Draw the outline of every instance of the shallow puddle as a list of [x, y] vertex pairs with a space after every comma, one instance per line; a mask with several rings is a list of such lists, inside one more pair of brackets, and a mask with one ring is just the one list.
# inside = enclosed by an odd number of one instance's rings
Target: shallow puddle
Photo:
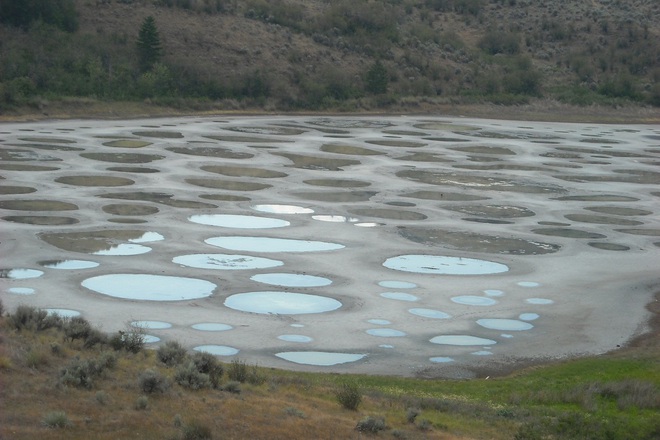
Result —
[[198, 197], [209, 200], [222, 201], [250, 201], [252, 198], [245, 196], [239, 196], [231, 194], [203, 194]]
[[383, 337], [403, 337], [407, 335], [405, 332], [399, 330], [388, 328], [375, 328], [366, 330], [366, 333], [372, 336]]
[[614, 243], [598, 242], [589, 242], [588, 245], [595, 248], [603, 250], [618, 251], [626, 251], [631, 250], [629, 246]]
[[13, 164], [0, 164], [0, 170], [16, 171], [39, 172], [43, 172], [59, 170], [59, 167], [45, 166], [35, 165]]
[[378, 325], [390, 325], [391, 323], [391, 321], [383, 319], [369, 319], [367, 322], [371, 324]]
[[396, 173], [397, 177], [419, 182], [436, 185], [446, 185], [485, 190], [491, 190], [532, 194], [540, 194], [561, 192], [565, 190], [557, 186], [543, 185], [535, 183], [531, 181], [508, 179], [496, 177], [489, 177], [471, 174], [460, 174], [431, 171], [409, 170], [404, 170]]
[[63, 202], [55, 200], [2, 200], [0, 203], [0, 208], [10, 210], [37, 211], [59, 211], [78, 210], [78, 206], [72, 203]]
[[370, 198], [378, 193], [375, 191], [350, 191], [345, 192], [297, 192], [292, 194], [299, 198], [310, 200], [326, 202], [346, 203], [355, 202], [364, 202], [369, 201]]
[[312, 215], [312, 219], [325, 222], [336, 223], [354, 223], [359, 221], [359, 219], [354, 217], [350, 217], [339, 215]]
[[197, 346], [192, 349], [196, 351], [208, 353], [217, 356], [232, 356], [238, 354], [240, 350], [236, 348], [228, 346], [220, 345], [200, 345], [202, 346]]
[[469, 153], [483, 154], [506, 155], [516, 155], [516, 153], [510, 149], [505, 147], [493, 146], [462, 146], [458, 147], [454, 147], [450, 148], [452, 150]]
[[288, 342], [303, 343], [308, 343], [313, 341], [313, 338], [306, 336], [302, 335], [286, 334], [285, 335], [281, 335], [277, 337], [280, 340]]
[[626, 226], [633, 226], [642, 225], [644, 222], [617, 217], [611, 217], [599, 215], [583, 214], [568, 214], [564, 216], [564, 217], [572, 221], [584, 223], [601, 224], [617, 225]]
[[551, 236], [563, 237], [567, 238], [588, 239], [595, 239], [606, 238], [606, 236], [602, 234], [596, 233], [580, 230], [568, 228], [541, 228], [539, 229], [533, 229], [531, 232], [542, 235]]
[[352, 155], [361, 155], [365, 156], [374, 155], [382, 155], [386, 153], [379, 151], [360, 147], [342, 144], [326, 144], [321, 147], [321, 151], [339, 154]]
[[418, 142], [399, 140], [368, 140], [367, 143], [375, 145], [389, 147], [412, 148], [417, 148], [426, 146], [428, 144]]
[[180, 154], [207, 157], [213, 157], [227, 159], [248, 159], [254, 157], [254, 154], [242, 152], [237, 152], [226, 148], [214, 147], [169, 147], [165, 150]]
[[45, 273], [39, 270], [26, 268], [14, 268], [12, 269], [0, 269], [0, 278], [17, 280], [30, 279], [41, 277]]
[[70, 309], [58, 308], [45, 308], [47, 309], [42, 309], [44, 310], [50, 315], [55, 315], [59, 316], [63, 318], [70, 318], [80, 316], [81, 314], [79, 311]]
[[247, 312], [261, 314], [282, 314], [286, 315], [309, 314], [317, 314], [332, 311], [340, 308], [342, 303], [332, 298], [316, 295], [289, 292], [269, 291], [262, 291], [260, 292], [250, 292], [231, 295], [225, 300], [224, 305], [232, 309]]
[[410, 289], [418, 287], [417, 284], [410, 282], [392, 280], [378, 281], [378, 285], [385, 288], [396, 289]]
[[224, 127], [225, 130], [235, 131], [237, 132], [255, 134], [279, 135], [286, 136], [295, 136], [304, 133], [306, 130], [299, 128], [292, 127], [286, 126], [270, 126], [266, 127]]
[[630, 234], [635, 235], [652, 236], [660, 236], [660, 229], [654, 229], [648, 228], [650, 229], [618, 229], [615, 231]]
[[76, 186], [87, 186], [91, 187], [96, 186], [105, 186], [109, 187], [124, 186], [128, 186], [133, 184], [136, 182], [127, 178], [108, 176], [66, 176], [55, 179], [56, 182]]
[[374, 208], [360, 208], [358, 209], [352, 209], [348, 211], [351, 213], [360, 216], [389, 219], [400, 220], [423, 220], [427, 218], [427, 216], [418, 212], [396, 209]]
[[525, 321], [531, 321], [535, 320], [539, 318], [539, 315], [535, 313], [523, 313], [519, 315], [519, 319]]
[[264, 229], [285, 227], [290, 225], [290, 222], [281, 219], [265, 217], [242, 215], [220, 214], [210, 214], [206, 215], [194, 215], [188, 218], [190, 222], [206, 225], [240, 229]]
[[651, 211], [640, 209], [612, 206], [593, 206], [591, 207], [585, 207], [584, 209], [595, 212], [606, 214], [625, 216], [645, 216], [654, 213]]
[[429, 200], [448, 201], [471, 201], [484, 200], [491, 199], [488, 197], [480, 196], [468, 194], [460, 193], [443, 192], [433, 191], [418, 191], [410, 193], [401, 195], [404, 197], [409, 197], [413, 198]]
[[437, 319], [448, 319], [452, 317], [451, 315], [441, 311], [432, 309], [422, 308], [412, 308], [407, 311], [414, 315], [426, 318]]
[[450, 357], [433, 357], [429, 358], [429, 361], [433, 363], [447, 363], [454, 362], [454, 359]]
[[591, 195], [571, 196], [567, 196], [559, 197], [552, 200], [569, 201], [576, 201], [599, 202], [620, 202], [639, 201], [639, 199], [634, 197], [628, 196], [624, 196], [608, 194], [603, 194], [599, 195]]
[[436, 163], [449, 162], [453, 162], [453, 160], [447, 159], [444, 155], [440, 154], [423, 152], [415, 152], [415, 153], [404, 156], [394, 158], [395, 160], [408, 161]]
[[165, 131], [151, 130], [146, 131], [137, 131], [132, 133], [133, 135], [138, 136], [150, 137], [157, 138], [174, 139], [178, 139], [183, 138], [183, 134], [179, 132]]
[[478, 325], [488, 329], [504, 331], [523, 331], [528, 330], [534, 327], [533, 325], [527, 322], [517, 320], [513, 319], [508, 319], [491, 318], [487, 319], [480, 319], [476, 321]]
[[57, 226], [70, 225], [74, 224], [79, 223], [78, 219], [69, 217], [53, 216], [7, 216], [2, 218], [3, 220], [11, 222], [44, 226]]
[[132, 163], [137, 164], [148, 163], [159, 160], [164, 159], [166, 156], [150, 154], [130, 153], [92, 153], [81, 153], [80, 156], [87, 159], [105, 162], [126, 163]]
[[26, 194], [35, 192], [38, 190], [32, 187], [16, 186], [0, 186], [0, 195]]
[[204, 171], [235, 177], [245, 177], [268, 178], [280, 178], [288, 176], [288, 174], [282, 172], [266, 169], [247, 167], [221, 166], [202, 166], [200, 169]]
[[511, 218], [528, 217], [536, 215], [533, 211], [521, 206], [503, 205], [464, 205], [462, 206], [448, 206], [443, 208], [445, 209], [471, 215], [486, 217], [501, 218]]
[[532, 288], [539, 287], [541, 284], [537, 282], [531, 281], [522, 281], [515, 283], [519, 286], [528, 288]]
[[293, 162], [292, 166], [296, 168], [317, 170], [340, 171], [345, 167], [353, 165], [358, 165], [362, 162], [352, 159], [341, 159], [324, 157], [303, 155], [290, 153], [272, 153], [272, 154], [286, 158]]
[[412, 294], [401, 292], [384, 292], [379, 295], [384, 298], [389, 299], [401, 301], [412, 302], [418, 301], [419, 299], [418, 297]]
[[120, 139], [118, 140], [109, 141], [103, 143], [104, 146], [122, 148], [142, 148], [152, 144], [151, 142], [133, 139]]
[[554, 303], [554, 301], [549, 299], [543, 298], [529, 298], [524, 301], [529, 304], [540, 305], [549, 305]]
[[39, 234], [39, 238], [52, 245], [61, 249], [74, 252], [88, 253], [96, 255], [135, 255], [148, 252], [152, 249], [137, 243], [157, 241], [164, 240], [163, 236], [159, 234], [141, 230], [96, 230], [98, 231], [76, 232], [43, 233]]
[[132, 204], [112, 204], [110, 205], [106, 205], [102, 207], [102, 210], [108, 214], [124, 216], [139, 216], [150, 215], [158, 213], [159, 209], [156, 207], [148, 205]]
[[510, 238], [466, 232], [460, 232], [417, 227], [400, 227], [397, 232], [404, 238], [417, 243], [439, 245], [447, 248], [472, 252], [479, 252], [516, 255], [537, 255], [557, 252], [562, 247], [554, 244], [516, 238]]
[[277, 214], [310, 214], [314, 212], [314, 210], [310, 208], [294, 205], [268, 204], [260, 204], [250, 207], [253, 209], [260, 212], [270, 213]]
[[53, 269], [72, 270], [77, 270], [93, 268], [98, 267], [99, 263], [93, 261], [83, 260], [48, 260], [46, 261], [41, 261], [37, 263], [44, 267]]
[[107, 274], [86, 279], [80, 284], [84, 287], [95, 292], [117, 298], [133, 300], [160, 301], [178, 301], [196, 299], [208, 297], [213, 293], [217, 286], [209, 281], [199, 279], [182, 277], [145, 274]]
[[299, 364], [318, 366], [331, 366], [359, 361], [367, 356], [366, 354], [341, 353], [329, 352], [306, 351], [304, 352], [281, 352], [276, 354], [276, 356], [287, 361]]
[[36, 291], [34, 288], [22, 287], [13, 287], [6, 290], [8, 293], [16, 295], [32, 295], [36, 293]]
[[270, 268], [284, 265], [282, 261], [246, 255], [214, 254], [191, 254], [174, 257], [171, 262], [182, 266], [205, 269], [226, 270], [246, 270]]
[[332, 280], [322, 277], [303, 274], [289, 273], [268, 273], [266, 274], [258, 274], [251, 277], [250, 279], [254, 281], [266, 284], [287, 287], [320, 287], [332, 284]]
[[184, 180], [190, 184], [205, 188], [229, 190], [230, 191], [257, 191], [272, 187], [272, 185], [258, 182], [237, 181], [231, 180], [210, 179], [194, 178], [189, 178]]
[[403, 255], [387, 259], [383, 264], [386, 268], [408, 272], [434, 274], [457, 275], [470, 275], [493, 274], [506, 272], [510, 269], [504, 264], [483, 260], [457, 257], [430, 255], [416, 255]]
[[214, 246], [237, 251], [244, 251], [266, 253], [289, 252], [317, 252], [337, 250], [345, 247], [344, 245], [328, 242], [305, 240], [289, 239], [266, 237], [232, 236], [225, 236], [221, 237], [215, 237], [205, 240], [205, 243]]
[[123, 167], [108, 167], [107, 169], [108, 171], [123, 172], [129, 173], [146, 174], [158, 173], [160, 170], [154, 168], [140, 167]]
[[158, 203], [177, 208], [202, 209], [217, 208], [217, 205], [195, 201], [175, 199], [172, 194], [157, 192], [131, 192], [127, 193], [110, 193], [99, 195], [98, 197], [104, 198], [125, 200], [148, 201]]
[[441, 335], [431, 338], [430, 341], [431, 343], [444, 345], [465, 346], [485, 346], [492, 345], [496, 344], [496, 341], [489, 339], [468, 335]]
[[306, 184], [316, 186], [330, 187], [343, 188], [354, 188], [370, 186], [372, 183], [366, 181], [343, 179], [311, 179], [302, 181]]

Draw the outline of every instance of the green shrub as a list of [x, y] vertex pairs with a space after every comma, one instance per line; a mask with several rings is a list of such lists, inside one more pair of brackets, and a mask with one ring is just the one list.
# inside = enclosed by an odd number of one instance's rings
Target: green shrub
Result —
[[184, 440], [208, 440], [212, 439], [212, 432], [210, 427], [203, 423], [195, 419], [194, 419], [187, 423], [183, 426], [182, 433]]
[[355, 429], [360, 432], [375, 434], [387, 428], [383, 417], [368, 416], [358, 422]]
[[128, 331], [119, 331], [110, 338], [109, 343], [112, 348], [118, 351], [123, 350], [133, 353], [138, 353], [143, 349], [145, 344], [144, 331], [143, 329], [133, 329]]
[[195, 365], [191, 360], [189, 362], [178, 367], [175, 373], [174, 379], [181, 386], [195, 390], [211, 387], [211, 382], [208, 374], [205, 374], [198, 371]]
[[196, 352], [192, 355], [191, 359], [199, 373], [208, 374], [211, 384], [214, 388], [218, 388], [219, 384], [224, 372], [224, 366], [218, 361], [216, 357], [209, 353], [205, 352]]
[[285, 414], [293, 417], [304, 418], [306, 417], [305, 413], [302, 411], [296, 408], [292, 407], [286, 407], [284, 411]]
[[510, 32], [495, 30], [490, 30], [478, 41], [478, 47], [482, 49], [485, 52], [491, 55], [502, 54], [514, 55], [520, 52], [520, 38], [518, 34]]
[[17, 330], [30, 330], [39, 331], [54, 327], [60, 328], [63, 324], [63, 320], [59, 315], [51, 314], [44, 310], [30, 306], [20, 305], [13, 314], [9, 314], [9, 324]]
[[168, 366], [172, 366], [180, 364], [184, 360], [186, 356], [186, 350], [179, 342], [175, 341], [168, 341], [163, 345], [158, 348], [157, 353], [157, 358], [163, 363]]
[[338, 388], [335, 392], [336, 398], [343, 408], [350, 410], [357, 410], [361, 402], [362, 398], [361, 390], [357, 384], [353, 382], [343, 382]]
[[230, 380], [236, 381], [242, 383], [246, 382], [248, 377], [248, 367], [247, 363], [239, 359], [233, 359], [229, 365], [227, 373]]
[[66, 338], [68, 338], [72, 341], [76, 339], [87, 339], [92, 331], [92, 326], [84, 317], [76, 316], [66, 320], [65, 319], [63, 328], [64, 332]]
[[406, 419], [408, 423], [414, 423], [419, 414], [420, 414], [420, 410], [417, 408], [408, 408], [406, 412]]
[[54, 411], [46, 414], [43, 419], [42, 422], [43, 425], [50, 428], [65, 428], [71, 426], [72, 424], [65, 412], [59, 411]]
[[94, 378], [102, 372], [104, 367], [98, 364], [93, 360], [83, 360], [79, 358], [74, 358], [69, 364], [69, 365], [60, 370], [60, 383], [66, 385], [70, 385], [87, 388], [91, 388]]
[[43, 366], [47, 366], [50, 362], [50, 358], [47, 352], [42, 349], [37, 347], [31, 349], [26, 353], [25, 358], [25, 365], [30, 368], [34, 368], [37, 369]]
[[137, 410], [144, 410], [148, 409], [149, 405], [149, 400], [147, 396], [144, 395], [137, 397], [134, 407]]
[[158, 372], [154, 370], [148, 369], [141, 373], [138, 377], [138, 385], [140, 389], [144, 392], [148, 394], [159, 393], [164, 393], [170, 386], [168, 381], [166, 377], [162, 375]]
[[101, 390], [96, 393], [95, 398], [96, 402], [100, 404], [101, 405], [106, 405], [109, 401], [109, 396], [107, 392]]
[[239, 394], [241, 393], [240, 382], [236, 381], [228, 381], [222, 388], [223, 391], [229, 392], [235, 394]]

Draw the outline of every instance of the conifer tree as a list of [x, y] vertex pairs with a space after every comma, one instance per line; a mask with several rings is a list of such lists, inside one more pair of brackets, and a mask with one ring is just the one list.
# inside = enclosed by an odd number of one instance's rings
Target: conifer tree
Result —
[[143, 72], [150, 70], [162, 57], [162, 48], [159, 33], [153, 16], [149, 16], [144, 19], [140, 29], [137, 41], [137, 47], [140, 70]]
[[366, 75], [366, 85], [367, 91], [373, 94], [383, 94], [387, 92], [387, 88], [389, 80], [387, 70], [380, 60], [378, 60], [371, 66]]

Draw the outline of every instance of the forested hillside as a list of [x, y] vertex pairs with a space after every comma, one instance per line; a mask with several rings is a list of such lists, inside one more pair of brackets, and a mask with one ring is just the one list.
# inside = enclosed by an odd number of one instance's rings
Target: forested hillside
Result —
[[81, 98], [103, 101], [144, 101], [183, 108], [236, 108], [259, 107], [274, 110], [320, 109], [353, 110], [436, 102], [517, 104], [543, 97], [577, 105], [634, 103], [660, 107], [660, 3], [655, 0], [332, 0], [0, 0], [0, 111], [11, 111], [24, 105], [42, 109], [54, 101]]

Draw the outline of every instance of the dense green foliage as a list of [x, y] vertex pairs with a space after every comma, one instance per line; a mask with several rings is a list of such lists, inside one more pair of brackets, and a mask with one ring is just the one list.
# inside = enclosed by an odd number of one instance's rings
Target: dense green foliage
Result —
[[42, 22], [53, 25], [68, 32], [73, 32], [77, 30], [78, 26], [78, 19], [76, 10], [74, 4], [74, 0], [0, 0], [0, 22], [25, 29], [28, 29], [33, 22]]
[[[44, 107], [51, 101], [75, 97], [112, 101], [148, 101], [175, 106], [230, 101], [242, 106], [267, 106], [279, 109], [349, 109], [418, 101], [521, 103], [543, 96], [578, 105], [636, 103], [660, 105], [660, 68], [656, 67], [660, 52], [660, 27], [653, 7], [643, 0], [636, 0], [647, 13], [601, 1], [592, 6], [554, 1], [541, 4], [527, 0], [340, 0], [336, 1], [262, 0], [98, 0], [94, 3], [81, 0], [0, 0], [0, 112], [23, 106]], [[125, 24], [137, 10], [142, 24]], [[245, 39], [254, 31], [258, 44]], [[217, 28], [222, 22], [230, 28]]]

